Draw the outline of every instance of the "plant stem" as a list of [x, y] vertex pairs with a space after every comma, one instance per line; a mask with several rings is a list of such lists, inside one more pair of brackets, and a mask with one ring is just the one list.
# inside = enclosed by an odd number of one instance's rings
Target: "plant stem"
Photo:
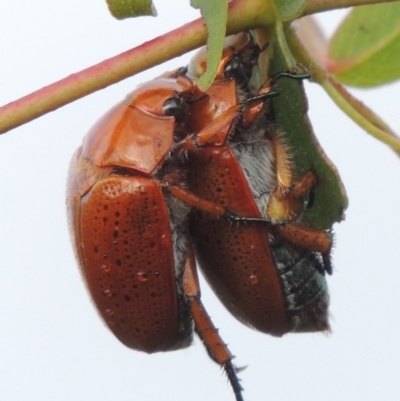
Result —
[[354, 121], [366, 131], [377, 139], [391, 147], [395, 151], [400, 154], [400, 138], [371, 110], [356, 99], [328, 73], [312, 57], [304, 47], [293, 30], [289, 28], [286, 32], [288, 42], [296, 59], [305, 65], [311, 68], [313, 72], [312, 79], [321, 85], [337, 105], [340, 108]]
[[336, 9], [347, 8], [356, 6], [377, 4], [378, 3], [394, 2], [399, 0], [308, 0], [308, 3], [301, 15], [304, 16], [316, 13], [328, 11]]
[[330, 79], [321, 82], [322, 86], [339, 108], [343, 111], [356, 123], [367, 132], [380, 141], [391, 147], [396, 153], [400, 154], [400, 139], [381, 129], [371, 122], [372, 118], [367, 118], [370, 116], [365, 116], [357, 111], [351, 104], [337, 89]]
[[[0, 108], [0, 134], [8, 131], [69, 103], [166, 61], [179, 56], [196, 48], [206, 43], [207, 32], [202, 19], [198, 19], [177, 29], [91, 67], [67, 77]], [[271, 23], [268, 18], [272, 19], [275, 15], [269, 11], [270, 3], [263, 0], [234, 0], [229, 5], [229, 9], [227, 29], [227, 35], [234, 34], [247, 29], [251, 29]]]
[[197, 20], [192, 23], [184, 26], [163, 36], [145, 43], [139, 46], [65, 78], [30, 94], [18, 100], [0, 108], [0, 132], [3, 133], [17, 126], [27, 122], [71, 102], [158, 64], [165, 60], [178, 56], [204, 43], [206, 36], [206, 32], [201, 20]]
[[290, 68], [294, 68], [297, 64], [294, 58], [286, 40], [284, 29], [282, 21], [278, 20], [277, 19], [275, 26], [275, 31], [278, 43], [281, 50], [282, 54], [285, 59], [286, 65]]

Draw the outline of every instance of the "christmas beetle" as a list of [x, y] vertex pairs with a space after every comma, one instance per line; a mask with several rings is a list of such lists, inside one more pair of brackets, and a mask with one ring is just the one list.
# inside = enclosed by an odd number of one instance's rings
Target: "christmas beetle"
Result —
[[238, 400], [242, 399], [240, 386], [230, 352], [218, 333], [200, 299], [200, 291], [192, 246], [187, 234], [187, 216], [191, 207], [221, 216], [229, 214], [223, 206], [203, 199], [184, 188], [185, 178], [177, 157], [173, 157], [176, 144], [188, 137], [183, 124], [189, 105], [202, 97], [188, 77], [178, 76], [174, 78], [158, 78], [140, 86], [127, 97], [126, 101], [117, 105], [101, 118], [84, 138], [83, 144], [74, 155], [70, 167], [67, 189], [67, 204], [70, 233], [82, 275], [99, 314], [117, 338], [128, 347], [149, 353], [179, 349], [187, 346], [192, 342], [193, 325], [212, 359], [224, 367]]
[[[247, 82], [261, 50], [249, 39], [245, 39], [237, 50], [235, 38], [227, 48], [221, 70], [212, 88], [204, 96], [182, 72], [168, 74], [139, 87], [122, 103], [110, 110], [91, 130], [72, 159], [68, 181], [67, 202], [71, 236], [82, 274], [99, 313], [117, 338], [128, 347], [149, 353], [178, 349], [190, 345], [194, 326], [212, 359], [224, 367], [238, 401], [242, 400], [242, 391], [229, 349], [223, 342], [202, 304], [192, 244], [192, 240], [207, 279], [224, 304], [240, 320], [262, 331], [277, 335], [290, 331], [322, 330], [328, 327], [326, 313], [328, 300], [319, 248], [310, 246], [310, 239], [319, 235], [311, 227], [307, 236], [299, 216], [302, 208], [296, 207], [315, 182], [303, 178], [283, 191], [278, 172], [278, 157], [272, 154], [282, 141], [267, 138], [268, 124], [260, 123], [265, 98], [274, 94], [272, 89], [278, 76], [265, 84], [254, 97]], [[280, 209], [288, 210], [285, 216], [289, 224], [269, 224], [267, 228], [257, 223], [232, 227], [232, 220], [260, 220], [270, 222], [282, 215]], [[243, 159], [254, 156], [254, 177]], [[208, 261], [220, 251], [222, 264]], [[306, 252], [291, 247], [288, 242], [301, 243]], [[192, 239], [188, 236], [188, 219], [191, 209], [190, 228]], [[178, 155], [184, 153], [190, 158], [184, 162]], [[264, 201], [274, 198], [276, 207], [267, 207], [273, 203]], [[259, 180], [262, 188], [254, 188]], [[224, 216], [230, 219], [220, 219], [213, 216]], [[263, 198], [260, 208], [258, 197]], [[252, 100], [244, 100], [249, 94]]]
[[[304, 74], [285, 73], [276, 75], [263, 85], [256, 95], [256, 100], [242, 110], [238, 118], [231, 120], [231, 111], [236, 109], [247, 95], [254, 96], [249, 80], [261, 49], [255, 45], [250, 36], [245, 33], [231, 39], [225, 49], [217, 77], [210, 89], [206, 93], [210, 96], [193, 105], [189, 110], [187, 123], [190, 130], [204, 132], [225, 116], [232, 124], [210, 134], [206, 142], [200, 138], [187, 151], [187, 166], [189, 189], [200, 196], [232, 209], [245, 216], [265, 216], [271, 220], [270, 226], [248, 223], [233, 228], [229, 222], [195, 210], [191, 212], [190, 230], [201, 269], [210, 285], [221, 301], [232, 314], [245, 324], [260, 331], [278, 336], [289, 332], [329, 330], [328, 313], [329, 298], [324, 272], [331, 272], [330, 255], [332, 240], [330, 232], [315, 229], [304, 222], [301, 215], [307, 195], [318, 179], [310, 172], [293, 179], [290, 163], [290, 155], [279, 131], [265, 116], [262, 108], [266, 95], [276, 96], [273, 89], [279, 77], [304, 78]], [[200, 51], [189, 66], [188, 73], [192, 75], [203, 69], [204, 51]]]

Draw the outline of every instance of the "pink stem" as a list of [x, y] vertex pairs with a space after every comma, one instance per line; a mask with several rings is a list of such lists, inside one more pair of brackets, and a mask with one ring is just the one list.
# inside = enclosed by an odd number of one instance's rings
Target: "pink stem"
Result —
[[[86, 69], [40, 89], [24, 97], [10, 103], [0, 108], [0, 134], [19, 126], [71, 102], [147, 69], [192, 50], [206, 43], [207, 32], [202, 19], [198, 19], [164, 35]], [[263, 25], [258, 8], [251, 6], [252, 1], [244, 0], [235, 0], [229, 4], [229, 13], [227, 34], [231, 34]]]

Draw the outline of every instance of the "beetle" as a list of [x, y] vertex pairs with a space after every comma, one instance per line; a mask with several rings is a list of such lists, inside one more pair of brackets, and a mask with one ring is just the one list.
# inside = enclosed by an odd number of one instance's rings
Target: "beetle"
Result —
[[[252, 91], [249, 80], [261, 49], [254, 50], [255, 43], [247, 36], [247, 41], [238, 35], [225, 47], [218, 75], [211, 88], [207, 91], [208, 97], [191, 106], [187, 122], [189, 129], [208, 133], [207, 138], [197, 136], [191, 146], [187, 146], [187, 166], [189, 189], [199, 196], [233, 209], [243, 216], [268, 216], [271, 222], [269, 227], [249, 223], [232, 228], [229, 222], [193, 209], [191, 215], [190, 230], [201, 269], [210, 285], [226, 308], [243, 323], [262, 332], [280, 336], [288, 332], [319, 331], [329, 330], [328, 313], [329, 298], [324, 272], [331, 272], [330, 257], [332, 239], [331, 232], [315, 229], [304, 222], [301, 214], [306, 197], [317, 181], [312, 171], [294, 179], [292, 175], [288, 151], [277, 128], [265, 118], [262, 108], [264, 100], [245, 108], [237, 120], [230, 117], [238, 110], [240, 100]], [[305, 76], [285, 73], [271, 78], [257, 93], [275, 95], [273, 89], [279, 77], [301, 78]], [[188, 68], [188, 74], [201, 71], [206, 59], [199, 54]], [[219, 131], [217, 122], [225, 119], [233, 122]], [[235, 81], [235, 75], [244, 78]]]
[[127, 97], [126, 101], [115, 106], [98, 121], [85, 137], [82, 145], [72, 158], [67, 187], [67, 207], [70, 233], [81, 273], [100, 316], [118, 339], [129, 348], [151, 353], [186, 348], [192, 341], [193, 328], [202, 340], [210, 357], [222, 366], [227, 374], [238, 401], [242, 400], [241, 388], [229, 349], [220, 337], [200, 299], [200, 290], [191, 242], [187, 235], [187, 215], [192, 207], [220, 216], [230, 216], [226, 208], [198, 196], [184, 188], [185, 178], [177, 157], [173, 157], [174, 147], [188, 135], [183, 126], [187, 108], [202, 97], [190, 79], [182, 75], [173, 78], [160, 77], [140, 86]]
[[[255, 98], [244, 107], [235, 97], [223, 96], [218, 104], [227, 99], [225, 109], [198, 124], [199, 119], [209, 114], [201, 112], [197, 105], [206, 99], [216, 100], [210, 94], [200, 95], [192, 81], [180, 73], [159, 78], [141, 86], [132, 93], [125, 102], [116, 106], [99, 121], [84, 139], [83, 145], [74, 156], [70, 168], [67, 202], [71, 235], [82, 274], [100, 315], [115, 335], [128, 347], [150, 353], [183, 348], [190, 344], [192, 336], [192, 321], [210, 356], [225, 369], [238, 401], [242, 400], [242, 391], [229, 349], [224, 344], [202, 304], [191, 240], [187, 235], [187, 216], [191, 208], [202, 211], [207, 214], [241, 220], [265, 220], [256, 208], [246, 208], [246, 218], [241, 218], [242, 212], [233, 200], [225, 205], [208, 194], [200, 195], [185, 188], [186, 174], [191, 178], [195, 170], [175, 156], [177, 150], [191, 148], [192, 144], [213, 145], [217, 137], [222, 150], [232, 128], [239, 117], [243, 129], [246, 116], [254, 130], [253, 122], [266, 95], [272, 95], [271, 84], [259, 91], [260, 98]], [[252, 226], [253, 238], [263, 239], [259, 244], [268, 266], [273, 266], [266, 228]], [[253, 67], [253, 57], [247, 57], [245, 66], [238, 75], [234, 67], [228, 72], [244, 77], [243, 86], [247, 82], [246, 70]], [[280, 303], [267, 294], [275, 320], [278, 314], [274, 309], [282, 307], [283, 297]], [[241, 166], [236, 162], [225, 167], [234, 178]], [[243, 81], [230, 79], [235, 93]], [[276, 270], [263, 269], [268, 277], [276, 277]], [[229, 242], [222, 243], [221, 252], [230, 251]], [[256, 285], [259, 278], [253, 274], [251, 278]], [[194, 154], [202, 155], [202, 149], [196, 148]], [[242, 227], [232, 230], [240, 236]], [[239, 216], [233, 215], [229, 210], [233, 207]], [[239, 179], [239, 188], [243, 188], [243, 179]], [[246, 190], [247, 199], [253, 195]], [[235, 311], [240, 319], [242, 311]], [[194, 232], [195, 243], [199, 232]], [[211, 180], [215, 171], [209, 171]], [[255, 244], [248, 244], [251, 250]]]

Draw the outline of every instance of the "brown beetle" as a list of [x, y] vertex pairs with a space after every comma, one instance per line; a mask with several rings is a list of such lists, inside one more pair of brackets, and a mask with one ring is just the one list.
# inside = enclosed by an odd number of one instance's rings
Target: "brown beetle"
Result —
[[224, 368], [235, 392], [237, 400], [241, 400], [241, 389], [232, 360], [232, 355], [214, 327], [201, 301], [196, 268], [190, 241], [187, 236], [186, 219], [191, 206], [218, 215], [227, 215], [226, 208], [205, 200], [189, 192], [182, 186], [184, 178], [177, 160], [171, 156], [177, 141], [184, 139], [187, 134], [182, 128], [180, 122], [185, 116], [186, 107], [199, 95], [191, 81], [187, 77], [179, 76], [175, 78], [159, 78], [138, 87], [127, 99], [110, 110], [90, 131], [73, 157], [70, 168], [67, 195], [68, 213], [71, 237], [82, 274], [98, 312], [117, 338], [128, 347], [149, 353], [178, 349], [188, 346], [192, 341], [193, 324], [211, 357]]
[[[243, 115], [230, 126], [212, 134], [212, 127], [218, 121], [231, 119], [231, 110], [237, 110], [239, 103], [252, 91], [248, 81], [252, 72], [242, 73], [255, 64], [259, 53], [250, 37], [245, 34], [232, 39], [225, 49], [218, 76], [207, 93], [209, 97], [191, 106], [188, 122], [189, 130], [208, 131], [207, 141], [200, 137], [188, 150], [188, 182], [191, 190], [200, 196], [232, 209], [245, 216], [268, 216], [273, 224], [266, 228], [256, 223], [246, 223], [233, 228], [229, 222], [195, 210], [192, 211], [191, 232], [200, 266], [212, 288], [229, 311], [243, 323], [260, 331], [279, 336], [291, 331], [317, 331], [329, 329], [327, 308], [329, 301], [324, 271], [330, 272], [330, 252], [333, 238], [329, 232], [314, 229], [302, 221], [301, 214], [306, 196], [316, 182], [316, 178], [311, 171], [295, 180], [292, 175], [288, 152], [278, 130], [264, 117], [262, 109], [264, 100], [252, 103], [244, 110]], [[258, 95], [276, 95], [272, 90], [278, 77], [305, 78], [301, 75], [283, 73], [272, 78], [258, 91]], [[237, 65], [242, 80], [234, 80], [235, 73], [228, 65]], [[195, 64], [206, 62], [200, 55], [193, 60]], [[189, 74], [202, 69], [189, 66]], [[228, 68], [229, 76], [223, 74]], [[245, 61], [241, 66], [241, 56]], [[213, 103], [224, 106], [217, 107]]]

